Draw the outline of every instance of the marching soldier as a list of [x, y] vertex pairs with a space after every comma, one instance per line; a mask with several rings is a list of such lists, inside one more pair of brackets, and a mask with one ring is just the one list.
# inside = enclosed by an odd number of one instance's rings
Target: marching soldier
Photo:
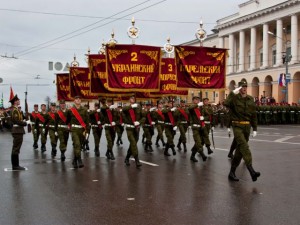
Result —
[[81, 158], [81, 148], [85, 139], [87, 135], [87, 131], [89, 128], [89, 116], [86, 108], [82, 106], [81, 105], [81, 97], [79, 96], [75, 96], [74, 101], [74, 106], [70, 108], [71, 109], [67, 111], [67, 124], [71, 123], [70, 124], [71, 128], [71, 133], [73, 144], [74, 154], [74, 158], [72, 163], [74, 168], [80, 168], [84, 167], [84, 165]]
[[153, 111], [153, 118], [154, 118], [157, 130], [158, 135], [157, 133], [156, 143], [155, 143], [158, 148], [159, 146], [159, 140], [161, 140], [163, 147], [165, 146], [164, 135], [163, 137], [163, 132], [165, 128], [165, 127], [164, 123], [165, 119], [163, 112], [162, 113], [163, 107], [163, 102], [162, 100], [158, 102], [158, 106], [157, 110]]
[[30, 119], [32, 123], [32, 131], [34, 143], [33, 146], [34, 149], [38, 149], [38, 140], [40, 135], [40, 131], [37, 122], [36, 124], [37, 114], [41, 113], [38, 110], [38, 104], [34, 104], [34, 110], [30, 115]]
[[137, 144], [139, 137], [140, 128], [140, 124], [143, 122], [142, 113], [141, 107], [135, 102], [135, 97], [134, 95], [130, 97], [129, 101], [129, 105], [123, 107], [123, 117], [126, 128], [127, 135], [130, 145], [129, 143], [129, 147], [124, 163], [128, 166], [130, 165], [129, 160], [131, 156], [131, 155], [135, 158], [136, 166], [137, 168], [142, 166], [139, 160], [138, 153], [138, 149]]
[[29, 120], [25, 122], [19, 110], [18, 111], [18, 107], [20, 104], [20, 100], [16, 94], [11, 100], [10, 98], [10, 103], [12, 104], [13, 108], [11, 112], [11, 118], [13, 125], [11, 132], [13, 137], [13, 143], [11, 157], [12, 169], [15, 170], [25, 170], [25, 168], [19, 165], [19, 157], [20, 151], [23, 141], [23, 136], [25, 133], [24, 127], [31, 123], [30, 122]]
[[112, 99], [107, 99], [107, 100], [105, 105], [105, 100], [103, 100], [103, 105], [101, 108], [102, 120], [102, 124], [104, 125], [106, 140], [107, 138], [107, 148], [106, 155], [107, 159], [114, 160], [115, 160], [115, 157], [113, 151], [113, 147], [116, 135], [115, 126], [116, 126], [117, 114], [115, 107], [112, 103], [113, 103]]
[[101, 122], [102, 116], [100, 111], [100, 107], [99, 103], [95, 103], [94, 106], [94, 110], [89, 112], [91, 113], [89, 114], [90, 118], [90, 122], [93, 133], [94, 140], [95, 146], [94, 153], [95, 151], [95, 156], [98, 157], [100, 156], [99, 146], [103, 128]]
[[168, 154], [168, 149], [171, 148], [173, 155], [176, 155], [174, 140], [174, 137], [176, 133], [177, 127], [177, 119], [174, 112], [178, 109], [175, 107], [173, 107], [173, 101], [169, 100], [168, 103], [167, 107], [162, 110], [163, 113], [165, 118], [165, 133], [167, 140], [164, 153], [165, 156], [170, 156], [169, 152]]
[[182, 100], [180, 101], [180, 105], [175, 112], [176, 116], [178, 120], [178, 128], [180, 132], [180, 137], [179, 137], [177, 146], [178, 150], [181, 150], [181, 143], [182, 143], [184, 148], [184, 152], [187, 152], [186, 141], [187, 143], [186, 133], [188, 129], [189, 123], [189, 112], [185, 104], [185, 102], [186, 101]]
[[[87, 136], [85, 138], [82, 145], [82, 151], [88, 153], [89, 153], [90, 148], [89, 147], [89, 138], [91, 130], [91, 126], [88, 126], [88, 129], [86, 131]], [[86, 109], [88, 113], [90, 113], [89, 104], [90, 103], [85, 104], [84, 106]]]
[[201, 111], [204, 118], [204, 122], [205, 126], [202, 129], [203, 134], [202, 135], [202, 145], [206, 144], [205, 145], [206, 147], [209, 155], [213, 153], [213, 152], [210, 147], [211, 145], [209, 138], [209, 134], [211, 129], [213, 133], [214, 128], [214, 124], [212, 122], [213, 112], [212, 108], [209, 104], [209, 100], [208, 98], [204, 98], [203, 101], [203, 105]]
[[117, 120], [116, 127], [117, 139], [117, 143], [116, 143], [118, 146], [123, 144], [122, 140], [122, 136], [124, 131], [124, 124], [122, 116], [122, 107], [121, 102], [118, 106], [117, 111]]
[[46, 111], [46, 104], [41, 104], [41, 112], [37, 114], [37, 116], [36, 120], [35, 125], [39, 127], [39, 132], [41, 136], [41, 151], [44, 152], [46, 151], [46, 147], [47, 137], [48, 129], [46, 125], [48, 119], [48, 115]]
[[145, 151], [148, 152], [153, 152], [152, 145], [152, 138], [154, 134], [154, 127], [155, 123], [153, 117], [152, 112], [154, 108], [151, 108], [151, 104], [152, 103], [148, 102], [145, 104], [145, 108], [143, 111], [143, 115], [144, 121], [143, 125], [144, 135], [146, 139], [145, 146]]
[[65, 100], [60, 100], [60, 109], [57, 111], [56, 116], [56, 129], [58, 134], [58, 138], [60, 143], [59, 147], [61, 152], [61, 161], [65, 161], [65, 153], [67, 149], [67, 145], [69, 137], [69, 133], [70, 129], [69, 125], [67, 123], [68, 110], [66, 108]]
[[51, 143], [52, 150], [51, 153], [52, 157], [55, 157], [57, 153], [57, 149], [56, 149], [58, 138], [58, 134], [56, 128], [56, 115], [55, 117], [56, 111], [56, 103], [51, 103], [50, 107], [50, 111], [48, 113], [47, 125], [50, 139]]
[[239, 165], [243, 158], [248, 169], [253, 181], [256, 181], [260, 174], [260, 173], [255, 171], [252, 166], [252, 157], [248, 142], [250, 134], [251, 126], [253, 129], [253, 137], [255, 137], [257, 133], [257, 119], [256, 108], [253, 97], [247, 94], [247, 84], [244, 80], [238, 83], [239, 87], [229, 94], [229, 95], [225, 102], [225, 105], [230, 108], [231, 115], [232, 125], [234, 136], [237, 146], [231, 165], [230, 172], [228, 176], [229, 180], [235, 181], [239, 181], [235, 174], [236, 169]]
[[200, 98], [197, 96], [192, 97], [193, 104], [189, 106], [190, 121], [191, 129], [192, 127], [194, 141], [195, 143], [192, 149], [192, 153], [190, 159], [193, 162], [198, 162], [198, 161], [195, 157], [196, 153], [198, 152], [201, 156], [203, 161], [207, 161], [207, 156], [205, 155], [203, 151], [202, 140], [201, 136], [203, 132], [200, 130], [204, 128], [205, 124], [204, 123], [204, 118], [201, 113], [200, 108], [202, 105], [203, 107], [203, 102], [200, 102]]

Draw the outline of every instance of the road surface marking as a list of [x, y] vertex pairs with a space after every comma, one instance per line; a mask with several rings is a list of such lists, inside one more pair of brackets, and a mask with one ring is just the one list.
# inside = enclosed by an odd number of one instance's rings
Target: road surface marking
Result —
[[283, 142], [290, 139], [294, 137], [295, 136], [288, 136], [281, 138], [274, 141], [275, 142]]
[[[139, 160], [140, 162], [148, 165], [156, 167], [159, 166], [159, 165], [152, 163], [141, 160]], [[133, 161], [135, 161], [135, 159], [130, 159]]]

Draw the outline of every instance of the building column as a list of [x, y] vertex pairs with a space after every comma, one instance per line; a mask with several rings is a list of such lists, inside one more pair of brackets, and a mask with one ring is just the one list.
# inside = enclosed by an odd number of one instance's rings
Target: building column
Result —
[[239, 72], [243, 72], [244, 71], [245, 57], [245, 31], [243, 30], [241, 30], [239, 34]]
[[291, 52], [292, 58], [290, 63], [293, 64], [298, 63], [298, 24], [297, 15], [292, 15], [291, 18]]
[[255, 69], [256, 55], [256, 29], [257, 28], [253, 27], [251, 29], [251, 35], [250, 39], [251, 37], [250, 50], [250, 68], [249, 70], [251, 71]]
[[283, 35], [283, 29], [282, 20], [280, 19], [279, 18], [276, 22], [276, 29], [277, 33], [275, 34], [276, 36], [276, 65], [274, 66], [278, 66], [282, 65], [282, 57]]
[[224, 48], [224, 38], [223, 37], [219, 37], [219, 42], [218, 47], [220, 48]]
[[269, 65], [269, 37], [268, 33], [269, 29], [269, 25], [265, 23], [264, 25], [263, 23], [263, 63], [261, 68], [264, 69], [262, 68], [267, 68]]
[[233, 71], [234, 67], [234, 59], [233, 61], [234, 57], [234, 36], [233, 34], [229, 34], [229, 59], [228, 66], [229, 66], [228, 70], [229, 74], [232, 73], [233, 73], [234, 69]]

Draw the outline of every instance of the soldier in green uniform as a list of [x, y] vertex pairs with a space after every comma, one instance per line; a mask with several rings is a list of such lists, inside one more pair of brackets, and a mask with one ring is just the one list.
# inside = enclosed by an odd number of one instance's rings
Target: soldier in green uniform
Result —
[[144, 110], [142, 112], [142, 117], [144, 118], [142, 126], [143, 128], [145, 139], [146, 139], [145, 144], [145, 151], [148, 152], [153, 152], [152, 145], [152, 138], [154, 134], [154, 127], [155, 123], [153, 117], [153, 109], [150, 102], [146, 102]]
[[122, 116], [122, 103], [119, 103], [117, 110], [117, 121], [116, 125], [117, 141], [116, 143], [118, 146], [123, 144], [122, 137], [124, 130], [124, 124]]
[[186, 144], [187, 142], [186, 133], [188, 129], [189, 123], [189, 112], [185, 104], [185, 100], [181, 100], [179, 106], [175, 112], [175, 117], [177, 118], [178, 122], [178, 128], [180, 132], [180, 137], [179, 137], [177, 146], [178, 150], [181, 150], [181, 143], [182, 143], [184, 148], [184, 152], [187, 152], [187, 148]]
[[116, 126], [117, 116], [117, 111], [114, 109], [116, 108], [114, 104], [113, 106], [113, 102], [112, 99], [106, 99], [106, 105], [104, 100], [103, 99], [101, 110], [102, 117], [102, 121], [101, 121], [103, 125], [105, 130], [105, 134], [107, 142], [107, 148], [106, 155], [107, 159], [114, 160], [115, 158], [113, 151], [113, 147], [116, 135], [115, 126]]
[[214, 127], [213, 121], [212, 119], [213, 115], [213, 111], [211, 106], [209, 104], [209, 100], [208, 98], [204, 98], [203, 101], [203, 105], [201, 109], [202, 115], [204, 117], [204, 121], [205, 125], [202, 129], [203, 134], [201, 135], [202, 139], [202, 145], [206, 144], [205, 145], [207, 149], [208, 153], [208, 154], [212, 154], [213, 152], [210, 147], [211, 145], [209, 137], [210, 132], [211, 128], [213, 133]]
[[81, 158], [81, 148], [85, 138], [86, 138], [87, 134], [87, 130], [89, 129], [89, 116], [86, 108], [82, 106], [81, 105], [81, 97], [79, 96], [75, 96], [74, 102], [74, 106], [70, 108], [71, 109], [67, 111], [67, 124], [70, 124], [71, 128], [71, 134], [73, 145], [74, 154], [74, 158], [72, 163], [74, 168], [80, 168], [84, 167], [84, 165]]
[[227, 122], [226, 119], [227, 110], [226, 108], [223, 104], [222, 102], [218, 108], [218, 113], [220, 120], [219, 118], [220, 123], [220, 127], [223, 128]]
[[131, 155], [135, 158], [136, 166], [137, 168], [141, 166], [142, 166], [139, 160], [138, 153], [138, 148], [137, 144], [139, 137], [140, 128], [140, 124], [143, 123], [142, 111], [140, 106], [135, 102], [135, 97], [134, 95], [129, 97], [129, 104], [128, 106], [124, 106], [122, 111], [123, 113], [123, 117], [126, 129], [127, 135], [129, 142], [129, 148], [124, 162], [128, 167], [130, 164], [129, 160], [131, 156]]
[[56, 149], [58, 138], [58, 134], [56, 128], [56, 115], [55, 117], [56, 111], [56, 103], [51, 103], [50, 110], [48, 113], [47, 125], [50, 139], [51, 143], [52, 150], [51, 153], [52, 157], [55, 157], [57, 153], [57, 149]]
[[36, 122], [37, 114], [41, 113], [38, 110], [38, 104], [34, 104], [34, 110], [30, 115], [30, 119], [32, 123], [32, 129], [33, 139], [34, 143], [33, 146], [34, 149], [38, 149], [38, 141], [40, 134], [39, 128], [37, 123], [36, 125]]
[[165, 133], [167, 140], [164, 153], [165, 156], [170, 156], [169, 152], [168, 154], [168, 149], [171, 148], [173, 155], [176, 155], [174, 140], [174, 137], [176, 133], [178, 122], [176, 117], [175, 112], [177, 109], [176, 107], [173, 107], [173, 101], [171, 100], [169, 100], [167, 106], [162, 111], [163, 115], [164, 113], [165, 123]]
[[95, 147], [94, 152], [95, 152], [95, 156], [98, 157], [100, 156], [99, 146], [103, 128], [101, 122], [101, 118], [103, 117], [100, 111], [100, 105], [99, 103], [95, 103], [94, 106], [94, 110], [90, 111], [89, 116], [90, 118], [90, 122], [93, 133]]
[[21, 113], [19, 112], [18, 107], [20, 104], [20, 100], [16, 94], [10, 101], [13, 107], [11, 111], [11, 118], [13, 126], [11, 130], [11, 131], [13, 138], [13, 143], [11, 156], [12, 170], [25, 170], [25, 168], [19, 165], [19, 157], [20, 151], [23, 141], [23, 136], [25, 133], [24, 127], [31, 123], [30, 122], [29, 120], [25, 122], [22, 117]]
[[61, 152], [61, 161], [65, 161], [65, 153], [67, 149], [67, 145], [69, 137], [69, 133], [70, 129], [69, 125], [67, 123], [68, 110], [66, 108], [65, 100], [60, 100], [59, 104], [60, 108], [57, 112], [56, 115], [56, 128], [58, 135], [59, 143], [60, 141], [59, 148]]
[[247, 94], [247, 84], [244, 80], [238, 83], [239, 87], [229, 94], [228, 98], [225, 101], [225, 105], [230, 108], [231, 115], [232, 125], [234, 136], [237, 146], [231, 165], [230, 172], [228, 176], [229, 180], [235, 181], [239, 181], [235, 174], [236, 169], [239, 165], [243, 158], [248, 169], [253, 181], [256, 181], [260, 174], [260, 173], [255, 171], [252, 166], [252, 157], [248, 142], [250, 134], [251, 126], [253, 129], [253, 137], [255, 137], [257, 133], [257, 119], [256, 108], [253, 97]]
[[156, 143], [154, 144], [158, 147], [160, 147], [159, 142], [160, 139], [164, 148], [165, 144], [163, 133], [165, 128], [165, 118], [163, 112], [162, 114], [163, 106], [163, 102], [161, 99], [158, 103], [157, 108], [157, 110], [153, 111], [153, 117], [155, 121], [157, 132]]
[[204, 123], [204, 118], [201, 113], [200, 108], [202, 105], [203, 107], [203, 102], [200, 102], [200, 98], [198, 96], [194, 96], [192, 99], [193, 103], [189, 106], [189, 113], [190, 117], [189, 119], [190, 123], [193, 133], [194, 145], [192, 149], [192, 153], [190, 159], [193, 162], [198, 162], [198, 161], [195, 157], [196, 153], [198, 152], [201, 156], [203, 161], [207, 161], [207, 156], [205, 155], [203, 151], [202, 140], [201, 136], [203, 132], [200, 130], [204, 128], [205, 124]]
[[48, 116], [49, 116], [47, 112], [46, 111], [46, 104], [41, 104], [41, 111], [38, 115], [37, 113], [36, 123], [35, 121], [37, 127], [38, 125], [39, 129], [39, 132], [41, 136], [41, 151], [44, 152], [46, 151], [46, 147], [47, 137], [48, 129], [46, 125], [47, 125]]

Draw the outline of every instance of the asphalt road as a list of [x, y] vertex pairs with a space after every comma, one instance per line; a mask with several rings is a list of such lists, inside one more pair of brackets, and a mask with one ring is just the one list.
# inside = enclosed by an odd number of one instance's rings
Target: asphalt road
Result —
[[[233, 137], [228, 138], [226, 129], [216, 129], [214, 134], [216, 148], [205, 163], [197, 156], [199, 163], [192, 163], [189, 158], [193, 141], [191, 131], [188, 146], [189, 152], [177, 152], [176, 156], [164, 157], [162, 148], [153, 147], [154, 153], [146, 153], [139, 142], [139, 151], [143, 166], [138, 170], [132, 160], [130, 168], [125, 166], [124, 161], [128, 144], [125, 131], [123, 135], [124, 146], [114, 148], [116, 160], [110, 161], [105, 158], [106, 145], [105, 136], [101, 137], [101, 153], [100, 158], [96, 158], [93, 151], [93, 136], [90, 137], [90, 154], [83, 154], [84, 168], [73, 170], [72, 165], [72, 143], [69, 142], [66, 162], [60, 162], [59, 155], [55, 159], [51, 158], [50, 143], [47, 143], [47, 150], [45, 154], [32, 149], [32, 134], [25, 134], [20, 156], [20, 164], [29, 170], [19, 172], [11, 171], [10, 159], [12, 140], [11, 134], [7, 132], [0, 132], [0, 181], [0, 213], [0, 225], [35, 224], [39, 225], [76, 224], [86, 225], [101, 224], [211, 224], [236, 224], [259, 225], [300, 224], [300, 161], [300, 126], [281, 125], [283, 126], [259, 126], [258, 131], [258, 137], [252, 138], [249, 142], [253, 157], [253, 167], [262, 174], [255, 183], [252, 180], [243, 162], [237, 170], [236, 175], [240, 178], [240, 182], [230, 182], [227, 177], [230, 167], [230, 160], [226, 157]], [[180, 133], [177, 133], [176, 144]]]

